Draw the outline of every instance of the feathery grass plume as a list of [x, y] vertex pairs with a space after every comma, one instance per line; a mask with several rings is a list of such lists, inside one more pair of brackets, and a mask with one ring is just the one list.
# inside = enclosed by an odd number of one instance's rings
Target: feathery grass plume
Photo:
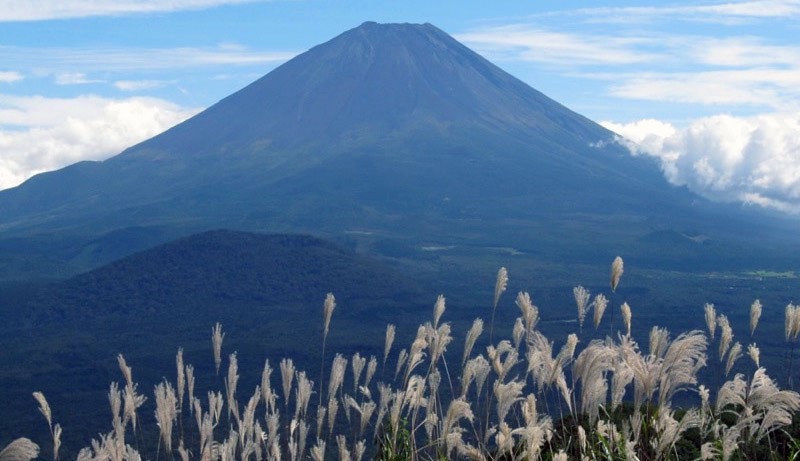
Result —
[[515, 322], [512, 332], [512, 336], [514, 347], [515, 349], [519, 349], [520, 342], [525, 334], [526, 330], [521, 317], [518, 317]]
[[791, 302], [785, 307], [785, 339], [787, 342], [791, 340], [793, 336], [794, 328], [794, 320], [796, 308]]
[[33, 396], [37, 401], [39, 405], [39, 409], [40, 413], [44, 416], [51, 430], [52, 430], [52, 413], [49, 405], [43, 393], [38, 391], [33, 393]]
[[146, 400], [145, 396], [136, 394], [137, 385], [132, 381], [132, 371], [131, 367], [127, 365], [126, 361], [122, 354], [118, 354], [117, 358], [119, 367], [126, 381], [126, 385], [123, 396], [124, 400], [124, 409], [123, 424], [126, 426], [129, 420], [132, 424], [133, 430], [136, 431], [137, 421], [137, 416], [136, 409], [142, 406]]
[[539, 316], [538, 308], [532, 304], [532, 302], [529, 293], [525, 292], [519, 292], [515, 302], [521, 311], [525, 326], [525, 331], [529, 332], [533, 330], [538, 322]]
[[760, 351], [756, 344], [752, 342], [748, 347], [747, 351], [749, 356], [754, 363], [757, 369], [759, 366]]
[[336, 437], [336, 441], [338, 449], [338, 457], [339, 461], [352, 461], [350, 452], [347, 447], [346, 439], [344, 435], [339, 435]]
[[595, 298], [593, 302], [594, 326], [596, 330], [598, 328], [605, 310], [608, 304], [607, 298], [603, 294], [598, 294]]
[[176, 366], [177, 376], [176, 380], [177, 388], [178, 403], [179, 411], [182, 411], [183, 399], [185, 392], [185, 376], [183, 356], [183, 348], [179, 348], [176, 357]]
[[228, 410], [227, 414], [230, 419], [232, 412], [237, 421], [239, 418], [239, 414], [238, 403], [236, 402], [235, 395], [239, 378], [238, 371], [238, 364], [237, 353], [235, 352], [229, 355], [229, 364], [226, 382], [226, 392], [228, 404]]
[[217, 376], [219, 374], [219, 370], [221, 363], [221, 353], [222, 343], [225, 335], [222, 331], [221, 325], [218, 321], [212, 329], [212, 342], [214, 359]]
[[384, 353], [383, 361], [383, 365], [385, 368], [386, 361], [391, 350], [395, 337], [396, 328], [394, 324], [387, 324], [385, 336]]
[[524, 386], [524, 382], [513, 380], [508, 383], [498, 383], [494, 389], [495, 398], [497, 403], [496, 408], [498, 420], [500, 423], [504, 422], [508, 413], [513, 405], [517, 402], [522, 400], [522, 391]]
[[186, 365], [185, 370], [188, 394], [188, 400], [190, 409], [190, 413], [192, 411], [192, 407], [191, 403], [193, 402], [194, 398], [195, 378], [194, 373], [194, 369], [192, 365]]
[[752, 304], [750, 310], [750, 330], [751, 338], [753, 335], [759, 320], [762, 313], [762, 305], [757, 298]]
[[793, 339], [797, 339], [800, 334], [800, 305], [796, 305], [793, 313], [792, 324], [792, 335]]
[[307, 377], [305, 371], [296, 372], [296, 378], [297, 378], [295, 418], [299, 420], [307, 416], [307, 410], [310, 399], [313, 392], [313, 381], [310, 381]]
[[288, 410], [291, 392], [293, 387], [293, 382], [295, 374], [295, 368], [292, 359], [283, 358], [280, 363], [281, 379], [285, 408]]
[[733, 334], [732, 329], [726, 316], [721, 313], [718, 317], [717, 322], [719, 326], [721, 331], [720, 338], [719, 350], [718, 352], [719, 356], [719, 360], [721, 363], [724, 359], [727, 351], [730, 346], [733, 339]]
[[618, 255], [613, 261], [611, 267], [610, 281], [610, 285], [612, 292], [615, 292], [621, 277], [624, 271], [622, 258]]
[[353, 385], [354, 393], [357, 393], [357, 389], [359, 384], [361, 375], [366, 364], [366, 357], [361, 357], [360, 353], [356, 352], [353, 356], [351, 360], [351, 364], [353, 376]]
[[589, 307], [590, 292], [580, 285], [573, 288], [573, 294], [576, 302], [577, 308], [577, 316], [579, 324], [579, 328], [582, 330], [583, 324]]
[[716, 319], [716, 312], [714, 308], [714, 304], [706, 303], [704, 306], [705, 319], [706, 323], [709, 333], [709, 335], [712, 340], [715, 339], [715, 332], [717, 324]]
[[399, 352], [398, 357], [395, 373], [395, 380], [396, 380], [400, 372], [403, 368], [405, 364], [408, 359], [408, 353], [406, 349], [403, 349]]
[[483, 330], [483, 320], [477, 317], [473, 322], [473, 323], [467, 334], [465, 341], [465, 345], [464, 350], [462, 361], [462, 369], [463, 369], [471, 353], [475, 343], [478, 337], [482, 334]]
[[326, 443], [323, 439], [318, 438], [315, 446], [311, 450], [311, 456], [314, 461], [325, 461], [325, 455]]
[[563, 450], [558, 451], [553, 457], [553, 461], [568, 461], [568, 456], [566, 452]]
[[477, 393], [476, 395], [480, 396], [484, 384], [491, 370], [491, 367], [486, 359], [481, 355], [479, 355], [472, 359], [468, 360], [464, 368], [461, 379], [462, 391], [461, 396], [465, 397], [473, 380], [476, 382]]
[[507, 271], [505, 267], [501, 267], [498, 271], [496, 281], [494, 293], [492, 315], [490, 327], [490, 343], [493, 343], [493, 336], [494, 322], [497, 305], [502, 294], [506, 289], [508, 281], [508, 275]]
[[326, 338], [329, 332], [329, 328], [332, 314], [336, 307], [335, 296], [331, 293], [327, 293], [325, 298], [323, 310], [324, 320], [324, 337]]
[[262, 398], [267, 408], [268, 413], [273, 413], [275, 410], [277, 397], [272, 388], [271, 383], [271, 377], [273, 370], [269, 363], [269, 359], [266, 359], [262, 373], [260, 386], [262, 393]]
[[37, 457], [39, 453], [39, 446], [27, 438], [18, 438], [9, 443], [0, 453], [0, 461], [28, 461]]
[[361, 461], [364, 454], [366, 450], [366, 444], [365, 440], [360, 440], [355, 444], [354, 449], [353, 455], [354, 457], [354, 461]]
[[53, 459], [56, 460], [58, 459], [61, 445], [62, 428], [60, 424], [56, 423], [53, 429]]
[[742, 355], [742, 348], [741, 343], [737, 342], [729, 349], [728, 356], [726, 364], [725, 373], [725, 377], [729, 374], [735, 363]]
[[613, 370], [613, 364], [617, 357], [616, 350], [602, 341], [595, 340], [590, 343], [578, 356], [573, 365], [573, 374], [576, 378], [576, 382], [581, 382], [581, 412], [588, 416], [591, 423], [597, 419], [600, 406], [604, 404], [608, 391], [607, 374]]
[[627, 330], [627, 334], [630, 335], [631, 333], [631, 320], [632, 316], [631, 309], [627, 302], [624, 302], [621, 307], [621, 314]]
[[332, 363], [331, 368], [330, 380], [328, 386], [328, 399], [335, 399], [337, 391], [342, 384], [347, 368], [347, 359], [340, 354], [336, 354]]
[[376, 372], [377, 368], [377, 360], [375, 356], [371, 356], [369, 361], [367, 365], [364, 382], [363, 386], [368, 388], [370, 383]]
[[444, 295], [439, 294], [433, 308], [433, 329], [438, 328], [438, 324], [446, 308], [445, 299]]
[[693, 330], [679, 335], [671, 342], [664, 355], [659, 378], [659, 404], [665, 407], [669, 407], [675, 393], [697, 383], [697, 373], [706, 363], [706, 351], [708, 343], [705, 335], [700, 330]]
[[155, 414], [161, 437], [167, 453], [171, 453], [172, 449], [172, 435], [173, 423], [176, 419], [177, 415], [177, 400], [174, 389], [168, 381], [164, 381], [155, 386], [155, 397], [156, 407]]

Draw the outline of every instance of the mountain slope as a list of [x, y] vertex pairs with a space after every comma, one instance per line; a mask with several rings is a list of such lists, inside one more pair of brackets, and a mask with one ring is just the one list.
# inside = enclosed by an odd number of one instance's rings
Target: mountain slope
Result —
[[403, 240], [411, 247], [425, 241], [502, 246], [552, 246], [553, 241], [583, 245], [579, 251], [605, 252], [656, 230], [730, 231], [718, 218], [728, 213], [681, 189], [669, 186], [651, 159], [633, 156], [614, 142], [612, 133], [552, 100], [503, 71], [432, 25], [366, 23], [298, 56], [187, 121], [104, 162], [84, 162], [33, 178], [15, 189], [0, 191], [0, 239], [41, 234], [72, 239], [70, 249], [48, 253], [66, 263], [88, 268], [99, 261], [77, 260], [75, 254], [86, 254], [74, 240], [91, 240], [123, 228], [156, 226], [169, 229], [168, 236], [219, 227], [280, 232], [306, 232], [342, 240], [348, 231], [369, 232], [378, 239]]

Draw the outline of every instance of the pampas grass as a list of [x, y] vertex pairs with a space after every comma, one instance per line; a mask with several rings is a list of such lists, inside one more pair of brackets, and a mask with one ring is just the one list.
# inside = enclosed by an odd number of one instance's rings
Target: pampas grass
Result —
[[[690, 444], [701, 456], [752, 459], [766, 446], [782, 456], [790, 451], [785, 438], [776, 434], [788, 426], [800, 408], [800, 393], [780, 389], [760, 365], [760, 351], [753, 342], [746, 351], [756, 369], [749, 378], [754, 366], [742, 362], [743, 346], [734, 340], [732, 323], [709, 303], [704, 307], [706, 333], [696, 329], [672, 337], [666, 328], [652, 327], [645, 352], [631, 335], [631, 309], [626, 301], [620, 308], [626, 331], [601, 339], [581, 338], [575, 332], [553, 342], [539, 328], [539, 316], [546, 322], [548, 311], [534, 306], [528, 293], [519, 291], [515, 302], [520, 311], [508, 338], [475, 347], [483, 331], [484, 321], [479, 316], [465, 333], [456, 331], [443, 319], [446, 309], [445, 296], [437, 296], [431, 321], [423, 323], [396, 356], [392, 352], [397, 330], [390, 324], [375, 356], [359, 351], [337, 352], [329, 362], [322, 358], [323, 370], [330, 363], [329, 381], [315, 389], [313, 377], [287, 357], [280, 361], [279, 397], [272, 386], [273, 369], [266, 359], [258, 384], [241, 407], [236, 396], [240, 372], [237, 351], [230, 353], [224, 392], [208, 391], [207, 408], [195, 394], [195, 368], [184, 363], [183, 349], [176, 354], [176, 387], [166, 379], [154, 387], [155, 423], [160, 433], [155, 453], [137, 451], [125, 442], [129, 429], [141, 437], [149, 432], [137, 428], [137, 410], [146, 398], [138, 395], [131, 368], [121, 354], [117, 357], [125, 389], [112, 382], [108, 394], [112, 417], [111, 432], [101, 435], [77, 455], [80, 461], [108, 460], [173, 459], [204, 461], [306, 459], [321, 461], [332, 456], [342, 460], [461, 459], [488, 460], [511, 459], [673, 459]], [[609, 300], [599, 293], [589, 306], [589, 292], [579, 286], [572, 291], [578, 306], [578, 324], [591, 307], [597, 329]], [[717, 369], [727, 382], [707, 387], [697, 382], [718, 328]], [[0, 461], [27, 461], [38, 454], [38, 446], [27, 439], [17, 439], [0, 453]], [[61, 426], [53, 423], [52, 411], [42, 393], [33, 394], [53, 436], [55, 458], [60, 448]], [[793, 346], [800, 331], [800, 309], [791, 304], [786, 308], [785, 337]], [[459, 376], [451, 378], [447, 365], [448, 346], [464, 334]], [[173, 430], [186, 397], [198, 431]], [[219, 374], [223, 333], [219, 322], [211, 329], [215, 372]], [[323, 304], [322, 347], [324, 351], [335, 301], [330, 293]], [[503, 267], [496, 280], [492, 318], [509, 279]], [[380, 360], [385, 368], [393, 355], [395, 375], [373, 380]], [[622, 271], [622, 259], [612, 263], [611, 291], [616, 291]], [[752, 337], [761, 314], [760, 301], [751, 305], [750, 330]], [[314, 392], [320, 393], [316, 412], [308, 406]], [[677, 410], [692, 399], [700, 406]], [[219, 424], [224, 407], [229, 419]], [[157, 444], [144, 444], [145, 450]]]

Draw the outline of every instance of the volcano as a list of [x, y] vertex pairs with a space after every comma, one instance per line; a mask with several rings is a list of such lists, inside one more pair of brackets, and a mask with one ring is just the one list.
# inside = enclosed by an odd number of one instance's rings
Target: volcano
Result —
[[607, 258], [611, 252], [624, 248], [628, 254], [666, 254], [658, 235], [685, 237], [685, 254], [703, 255], [723, 234], [735, 235], [747, 219], [667, 183], [658, 166], [648, 157], [631, 155], [608, 130], [556, 102], [496, 66], [431, 24], [381, 24], [367, 22], [303, 53], [188, 120], [105, 161], [83, 162], [36, 176], [16, 188], [0, 191], [0, 253], [5, 254], [3, 274], [18, 273], [23, 263], [47, 275], [77, 272], [176, 236], [219, 227], [274, 232], [301, 232], [346, 242], [373, 253], [409, 255], [437, 248], [504, 247], [556, 259]]

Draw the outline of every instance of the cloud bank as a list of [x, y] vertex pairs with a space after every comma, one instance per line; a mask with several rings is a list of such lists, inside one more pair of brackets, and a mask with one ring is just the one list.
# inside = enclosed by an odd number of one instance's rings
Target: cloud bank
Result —
[[161, 99], [140, 97], [114, 99], [95, 96], [83, 96], [67, 99], [0, 95], [0, 189], [16, 186], [35, 174], [63, 167], [81, 160], [102, 160], [118, 153], [128, 147], [155, 135], [197, 113], [198, 109], [187, 109]]
[[117, 0], [113, 1], [103, 0], [42, 0], [34, 1], [0, 0], [0, 21], [26, 21], [60, 19], [99, 16], [116, 16], [120, 15], [204, 9], [229, 4], [248, 3], [255, 0]]
[[635, 154], [651, 155], [658, 158], [667, 179], [675, 185], [685, 185], [695, 192], [712, 200], [729, 201], [742, 201], [793, 213], [800, 213], [800, 113], [773, 113], [747, 117], [720, 115], [698, 119], [682, 129], [662, 121], [647, 119], [625, 124], [601, 122], [603, 126], [621, 135], [618, 141], [625, 145]]

